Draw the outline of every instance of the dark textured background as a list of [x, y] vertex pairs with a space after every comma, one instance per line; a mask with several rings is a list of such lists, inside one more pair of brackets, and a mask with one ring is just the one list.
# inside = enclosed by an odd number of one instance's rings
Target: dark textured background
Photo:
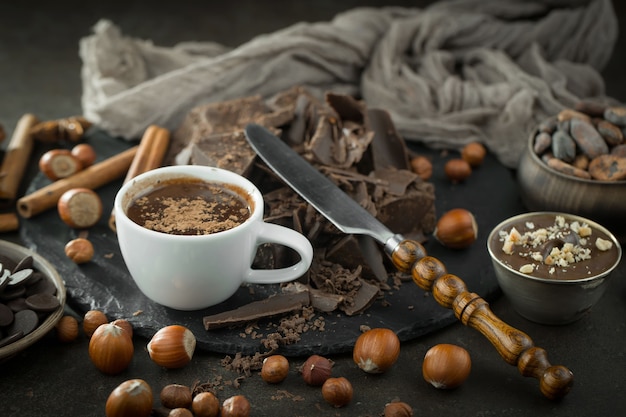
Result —
[[[289, 378], [279, 386], [267, 385], [255, 374], [236, 388], [226, 383], [218, 394], [222, 400], [233, 394], [245, 394], [252, 404], [253, 415], [298, 416], [379, 416], [386, 402], [399, 398], [414, 407], [416, 416], [518, 416], [541, 415], [564, 416], [621, 415], [626, 405], [624, 380], [626, 365], [623, 346], [626, 339], [626, 284], [623, 263], [601, 303], [586, 317], [571, 325], [559, 327], [541, 326], [525, 320], [511, 310], [509, 302], [501, 296], [490, 303], [494, 312], [506, 322], [530, 335], [535, 344], [547, 350], [551, 361], [568, 366], [576, 374], [574, 390], [560, 403], [549, 402], [539, 394], [536, 380], [521, 377], [516, 369], [503, 361], [488, 342], [475, 331], [456, 323], [438, 331], [403, 344], [399, 362], [390, 372], [379, 376], [368, 375], [356, 369], [349, 354], [332, 355], [335, 362], [334, 374], [346, 376], [354, 385], [354, 400], [347, 408], [335, 410], [324, 403], [319, 390], [304, 385], [296, 370], [305, 358], [293, 358]], [[360, 5], [409, 5], [422, 7], [427, 1], [318, 1], [310, 3], [283, 1], [262, 2], [254, 1], [204, 2], [184, 0], [168, 3], [59, 1], [46, 3], [27, 1], [14, 5], [0, 4], [0, 121], [10, 135], [17, 120], [26, 112], [33, 113], [43, 120], [61, 118], [80, 113], [81, 80], [78, 42], [99, 18], [108, 17], [130, 36], [152, 40], [156, 45], [171, 46], [180, 41], [209, 40], [236, 46], [257, 34], [274, 31], [296, 22], [329, 20], [338, 12]], [[65, 346], [57, 343], [53, 334], [0, 366], [0, 416], [93, 416], [104, 415], [104, 404], [110, 391], [125, 379], [138, 377], [146, 379], [157, 393], [165, 384], [203, 382], [221, 378], [231, 382], [237, 375], [224, 369], [220, 363], [224, 355], [198, 352], [191, 364], [182, 370], [167, 371], [156, 366], [147, 357], [145, 337], [135, 337], [135, 356], [128, 370], [117, 376], [104, 376], [94, 369], [87, 356], [87, 340], [83, 337], [76, 343]], [[472, 375], [461, 388], [450, 392], [433, 390], [421, 378], [421, 362], [427, 349], [436, 343], [456, 343], [468, 349], [473, 359]], [[613, 58], [603, 73], [609, 95], [626, 102], [624, 35], [620, 35]], [[614, 2], [621, 22], [626, 22], [626, 7], [623, 2]], [[487, 205], [481, 209], [484, 216], [492, 215]], [[19, 241], [15, 233], [0, 237]], [[466, 270], [458, 275], [470, 275], [478, 271]]]

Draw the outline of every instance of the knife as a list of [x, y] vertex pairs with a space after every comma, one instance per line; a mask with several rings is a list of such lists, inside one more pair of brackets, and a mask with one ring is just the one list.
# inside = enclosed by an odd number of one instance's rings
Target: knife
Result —
[[438, 259], [427, 255], [422, 243], [406, 239], [390, 230], [313, 166], [282, 140], [264, 127], [257, 124], [250, 124], [245, 127], [245, 135], [250, 145], [263, 161], [288, 185], [340, 230], [345, 233], [370, 236], [380, 243], [396, 268], [403, 273], [410, 273], [415, 284], [423, 290], [431, 292], [437, 303], [454, 311], [455, 316], [465, 325], [477, 330], [489, 340], [503, 359], [511, 365], [516, 366], [522, 375], [538, 379], [542, 394], [552, 400], [560, 399], [570, 391], [573, 384], [573, 372], [561, 365], [550, 365], [545, 349], [535, 347], [531, 338], [523, 332], [512, 327], [500, 320], [491, 310], [487, 302], [477, 294], [468, 291], [465, 283], [457, 276], [447, 273], [445, 265]]

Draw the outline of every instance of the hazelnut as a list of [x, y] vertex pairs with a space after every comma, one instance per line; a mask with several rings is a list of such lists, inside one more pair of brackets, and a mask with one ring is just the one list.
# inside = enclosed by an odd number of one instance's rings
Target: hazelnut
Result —
[[218, 417], [220, 409], [220, 404], [218, 399], [213, 393], [209, 392], [202, 392], [197, 394], [193, 399], [191, 408], [195, 417]]
[[148, 383], [140, 379], [132, 379], [123, 382], [111, 392], [106, 402], [105, 409], [106, 417], [147, 417], [151, 415], [152, 411], [153, 397], [152, 390]]
[[84, 238], [77, 238], [68, 242], [65, 246], [64, 250], [67, 257], [77, 264], [80, 264], [88, 262], [93, 258], [94, 254], [94, 249], [92, 243], [88, 240]]
[[456, 249], [462, 249], [470, 246], [477, 239], [478, 231], [478, 227], [475, 218], [471, 212], [462, 208], [455, 208], [443, 214], [439, 219], [433, 233], [434, 237], [443, 245], [449, 248]]
[[191, 389], [187, 386], [179, 384], [168, 384], [160, 391], [160, 401], [163, 406], [170, 409], [181, 408], [190, 408], [192, 404], [192, 394]]
[[321, 386], [331, 375], [333, 363], [328, 359], [318, 355], [311, 355], [305, 362], [302, 367], [301, 371], [303, 379], [308, 385], [315, 386]]
[[458, 387], [467, 379], [470, 374], [471, 368], [471, 358], [467, 350], [459, 346], [451, 344], [439, 344], [430, 348], [425, 355], [422, 367], [423, 378], [434, 387], [440, 389], [452, 389]]
[[95, 162], [97, 157], [96, 153], [94, 149], [91, 145], [85, 143], [81, 143], [73, 147], [70, 152], [76, 158], [81, 162], [83, 168], [89, 167]]
[[282, 381], [287, 377], [289, 370], [289, 362], [285, 356], [279, 355], [273, 355], [264, 359], [263, 362], [261, 372], [261, 376], [263, 380], [269, 383], [278, 383]]
[[395, 332], [387, 328], [374, 328], [365, 332], [360, 335], [355, 343], [353, 350], [353, 359], [359, 368], [368, 373], [382, 373], [386, 371], [397, 361], [400, 351], [400, 341]]
[[462, 148], [461, 153], [461, 158], [468, 162], [470, 166], [474, 168], [482, 165], [484, 159], [486, 155], [486, 149], [481, 143], [477, 142], [470, 142]]
[[472, 172], [472, 169], [469, 163], [463, 159], [459, 158], [455, 158], [447, 161], [444, 166], [444, 171], [446, 176], [451, 182], [456, 183], [462, 182], [470, 176]]
[[91, 189], [79, 187], [70, 189], [63, 193], [57, 203], [58, 214], [64, 223], [73, 228], [88, 228], [93, 226], [98, 222], [102, 215], [103, 209], [102, 202], [98, 194]]
[[118, 374], [128, 367], [132, 359], [134, 351], [134, 346], [132, 341], [122, 328], [109, 323], [105, 323], [97, 327], [90, 339], [88, 351], [90, 358], [96, 367], [102, 372], [106, 374], [113, 375]]
[[171, 325], [162, 328], [154, 334], [147, 346], [148, 352], [151, 359], [159, 365], [169, 369], [181, 368], [188, 364], [191, 360], [196, 346], [196, 340], [195, 336], [190, 330], [183, 326], [179, 325]]
[[221, 413], [221, 417], [248, 417], [250, 413], [250, 404], [246, 397], [242, 395], [235, 395], [225, 400], [222, 405]]
[[60, 341], [64, 343], [72, 342], [77, 339], [79, 331], [77, 319], [72, 316], [64, 315], [55, 326], [57, 332], [57, 336]]
[[411, 407], [407, 403], [398, 401], [397, 402], [393, 402], [385, 405], [383, 416], [386, 417], [409, 417], [413, 416], [413, 411]]
[[353, 388], [350, 382], [344, 377], [331, 377], [326, 380], [322, 386], [322, 396], [328, 403], [335, 407], [342, 407], [348, 404], [352, 400], [353, 392]]
[[54, 149], [44, 153], [39, 160], [39, 168], [42, 173], [52, 181], [68, 177], [78, 172], [82, 169], [82, 163], [67, 149]]
[[429, 180], [432, 176], [433, 168], [431, 161], [427, 157], [420, 155], [413, 157], [410, 161], [410, 165], [413, 172], [414, 172], [421, 178], [425, 181]]
[[85, 313], [83, 320], [83, 330], [87, 337], [91, 337], [95, 331], [99, 326], [103, 324], [108, 323], [108, 319], [104, 313], [98, 310], [90, 310]]

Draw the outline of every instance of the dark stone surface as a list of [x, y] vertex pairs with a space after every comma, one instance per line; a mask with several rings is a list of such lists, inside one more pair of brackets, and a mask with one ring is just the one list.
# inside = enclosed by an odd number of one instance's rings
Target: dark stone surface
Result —
[[[24, 221], [20, 231], [22, 240], [54, 263], [65, 280], [68, 293], [68, 303], [80, 313], [93, 309], [105, 311], [110, 319], [125, 318], [133, 324], [136, 334], [149, 338], [160, 328], [173, 323], [185, 325], [196, 334], [199, 348], [212, 352], [225, 353], [241, 352], [247, 355], [264, 350], [259, 338], [241, 337], [242, 327], [205, 331], [202, 321], [203, 316], [236, 308], [251, 301], [265, 298], [279, 290], [278, 285], [254, 285], [242, 287], [233, 297], [217, 306], [193, 312], [177, 311], [154, 303], [141, 293], [128, 273], [120, 252], [116, 234], [109, 229], [105, 215], [95, 227], [88, 229], [88, 237], [94, 244], [95, 256], [91, 263], [76, 265], [64, 255], [64, 245], [79, 233], [62, 222], [54, 209]], [[426, 243], [428, 253], [439, 258], [446, 264], [448, 271], [462, 277], [469, 289], [490, 301], [500, 294], [488, 254], [485, 250], [487, 234], [498, 222], [523, 210], [516, 193], [516, 184], [510, 172], [489, 156], [483, 165], [463, 184], [453, 185], [442, 175], [443, 164], [448, 157], [438, 156], [438, 152], [420, 148], [420, 152], [431, 157], [435, 165], [433, 179], [439, 197], [436, 206], [440, 213], [455, 207], [466, 207], [476, 211], [480, 237], [469, 249], [460, 251], [446, 249], [433, 239]], [[379, 300], [363, 314], [350, 317], [340, 313], [324, 314], [326, 326], [324, 331], [310, 331], [303, 334], [301, 342], [282, 347], [280, 353], [290, 356], [343, 353], [350, 350], [361, 331], [359, 326], [386, 327], [395, 330], [402, 341], [410, 340], [444, 327], [456, 321], [452, 311], [439, 306], [432, 298], [410, 281], [405, 281], [398, 291], [389, 291], [383, 300]], [[86, 139], [96, 150], [99, 161], [128, 148], [134, 143], [111, 137], [100, 131], [93, 131]], [[105, 213], [110, 213], [115, 194], [121, 185], [121, 179], [97, 190], [103, 202]], [[27, 192], [31, 192], [51, 182], [42, 174], [37, 174]], [[276, 319], [259, 321], [259, 334], [271, 332]], [[494, 195], [493, 188], [503, 190]]]

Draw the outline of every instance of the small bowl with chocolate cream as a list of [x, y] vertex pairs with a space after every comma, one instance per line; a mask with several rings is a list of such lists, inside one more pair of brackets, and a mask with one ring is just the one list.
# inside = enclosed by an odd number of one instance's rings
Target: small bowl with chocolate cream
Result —
[[530, 212], [506, 219], [492, 230], [486, 242], [499, 286], [514, 308], [521, 316], [538, 323], [552, 325], [567, 324], [580, 319], [600, 300], [608, 285], [611, 273], [619, 264], [622, 254], [620, 243], [611, 232], [594, 221], [575, 215], [558, 212]]

